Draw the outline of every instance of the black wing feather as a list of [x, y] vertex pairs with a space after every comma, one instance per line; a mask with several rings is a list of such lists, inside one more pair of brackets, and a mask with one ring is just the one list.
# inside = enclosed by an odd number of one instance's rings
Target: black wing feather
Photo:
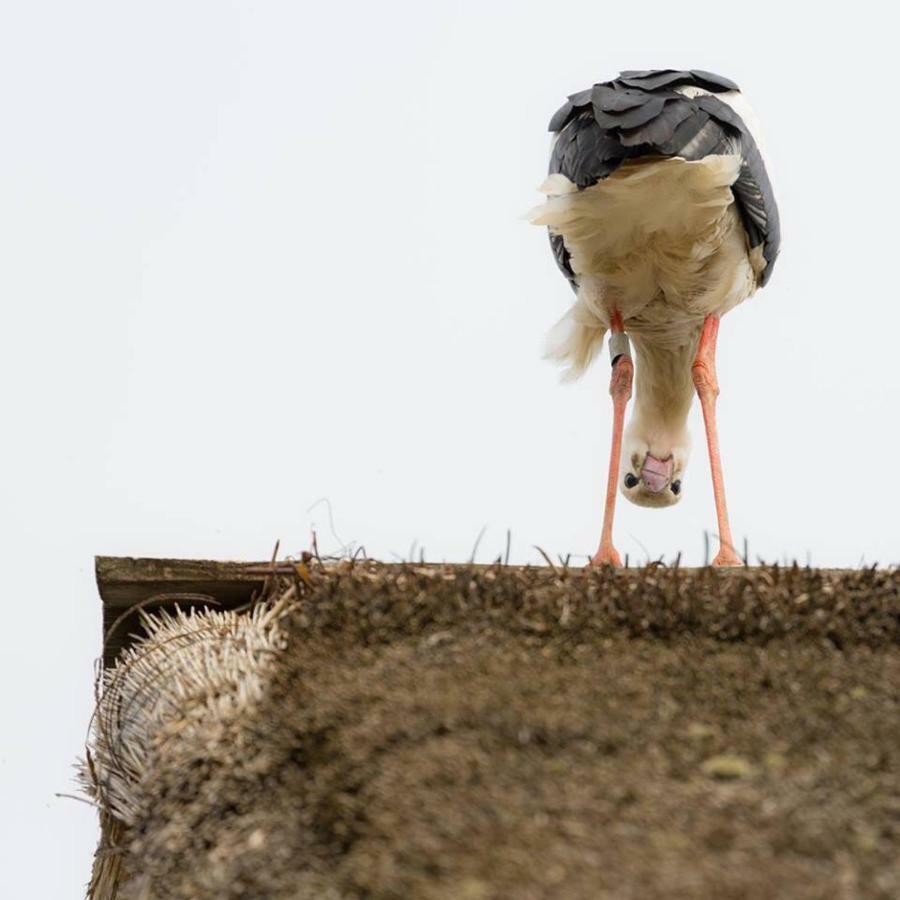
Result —
[[615, 171], [623, 157], [623, 149], [620, 142], [602, 128], [594, 119], [588, 109], [577, 116], [560, 132], [552, 150], [549, 170], [551, 174], [562, 173], [580, 188], [590, 186]]
[[570, 263], [570, 254], [564, 243], [563, 237], [548, 230], [551, 248], [558, 266], [569, 282], [573, 290], [577, 290], [577, 279]]
[[661, 113], [644, 125], [636, 128], [620, 130], [619, 140], [623, 146], [630, 147], [646, 144], [658, 146], [670, 140], [684, 122], [692, 117], [696, 116], [696, 112], [690, 105], [676, 101], [666, 101]]

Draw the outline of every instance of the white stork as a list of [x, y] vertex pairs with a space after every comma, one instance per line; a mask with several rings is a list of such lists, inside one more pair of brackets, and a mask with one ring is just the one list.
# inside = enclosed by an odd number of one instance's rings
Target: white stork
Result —
[[[599, 352], [605, 334], [610, 331], [611, 383], [614, 417], [606, 501], [600, 543], [591, 563], [622, 565], [611, 538], [617, 486], [634, 504], [663, 507], [680, 500], [690, 443], [686, 422], [695, 390], [702, 404], [721, 545], [713, 565], [740, 565], [728, 519], [715, 416], [718, 387], [714, 360], [719, 319], [769, 279], [780, 243], [778, 210], [761, 153], [757, 120], [737, 86], [728, 79], [699, 70], [624, 71], [616, 78], [570, 96], [549, 124], [554, 137], [548, 176], [541, 189], [548, 199], [530, 216], [534, 223], [548, 226], [555, 259], [575, 291], [575, 303], [550, 334], [549, 355], [567, 367], [566, 377], [579, 377]], [[623, 418], [636, 379], [635, 409], [623, 437]], [[636, 351], [636, 376], [630, 349], [632, 340]]]

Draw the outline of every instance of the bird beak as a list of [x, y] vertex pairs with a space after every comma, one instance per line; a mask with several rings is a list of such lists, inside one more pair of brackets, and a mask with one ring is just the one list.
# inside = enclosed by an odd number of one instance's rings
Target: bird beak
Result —
[[659, 493], [667, 487], [672, 478], [674, 463], [672, 455], [664, 460], [660, 460], [648, 453], [645, 459], [641, 472], [641, 478], [647, 488], [654, 493]]

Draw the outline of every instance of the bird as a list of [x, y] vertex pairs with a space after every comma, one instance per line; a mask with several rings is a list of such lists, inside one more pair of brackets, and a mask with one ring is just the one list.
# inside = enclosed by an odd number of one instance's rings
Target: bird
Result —
[[[547, 355], [562, 366], [564, 379], [579, 378], [597, 357], [608, 333], [613, 413], [612, 438], [600, 543], [589, 564], [619, 566], [623, 563], [612, 539], [617, 490], [636, 505], [659, 508], [676, 504], [685, 494], [685, 472], [691, 445], [686, 420], [696, 393], [702, 409], [717, 517], [719, 544], [713, 566], [736, 566], [744, 563], [736, 551], [728, 516], [716, 418], [717, 397], [716, 346], [720, 319], [769, 282], [780, 247], [780, 215], [765, 160], [758, 119], [736, 82], [704, 70], [624, 70], [617, 77], [571, 95], [548, 123], [552, 138], [548, 176], [539, 189], [546, 199], [530, 213], [530, 221], [548, 229], [553, 257], [574, 291], [574, 303], [549, 333]], [[635, 404], [626, 428], [623, 419], [633, 390]]]

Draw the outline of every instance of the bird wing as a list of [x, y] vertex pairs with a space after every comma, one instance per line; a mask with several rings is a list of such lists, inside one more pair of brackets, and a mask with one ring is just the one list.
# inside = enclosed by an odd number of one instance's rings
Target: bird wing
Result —
[[[757, 277], [761, 286], [769, 280], [780, 245], [780, 221], [774, 193], [755, 138], [739, 114], [715, 94], [739, 91], [730, 79], [699, 70], [624, 71], [615, 79], [572, 95], [550, 120], [549, 130], [556, 133], [548, 172], [565, 176], [581, 190], [609, 176], [626, 160], [642, 157], [679, 157], [694, 161], [710, 155], [740, 154], [742, 163], [732, 190], [751, 249], [760, 248], [766, 264]], [[576, 281], [562, 237], [551, 234], [551, 245], [558, 265], [575, 288]], [[690, 96], [677, 89], [691, 86], [708, 93]]]

